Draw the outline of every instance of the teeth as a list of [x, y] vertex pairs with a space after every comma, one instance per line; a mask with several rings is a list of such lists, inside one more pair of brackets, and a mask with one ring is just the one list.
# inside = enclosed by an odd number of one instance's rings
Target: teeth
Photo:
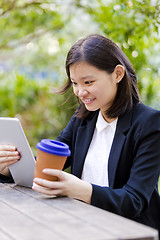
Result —
[[88, 102], [90, 102], [94, 99], [84, 99], [83, 101], [87, 103]]

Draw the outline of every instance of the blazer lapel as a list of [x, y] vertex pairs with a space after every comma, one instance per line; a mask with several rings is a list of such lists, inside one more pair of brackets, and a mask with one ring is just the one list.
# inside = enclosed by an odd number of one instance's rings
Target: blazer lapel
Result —
[[116, 172], [117, 167], [119, 159], [121, 154], [122, 148], [124, 144], [126, 137], [126, 133], [129, 129], [131, 124], [132, 111], [130, 112], [128, 112], [118, 118], [117, 126], [111, 149], [109, 158], [108, 163], [108, 173], [109, 183], [109, 187], [113, 188], [114, 187], [114, 183]]
[[91, 142], [95, 127], [98, 114], [98, 112], [96, 112], [92, 119], [88, 120], [85, 120], [85, 123], [81, 124], [84, 126], [80, 126], [77, 131], [77, 136], [75, 142], [74, 163], [73, 161], [72, 173], [78, 177], [80, 178], [82, 173], [84, 162], [89, 146]]
[[[75, 146], [74, 159], [72, 169], [72, 173], [76, 176], [80, 178], [82, 173], [85, 158], [90, 144], [92, 139], [97, 119], [98, 115], [98, 110], [91, 120], [86, 120], [85, 125], [84, 123], [78, 128], [75, 142]], [[108, 170], [109, 186], [112, 187], [114, 186], [114, 181], [117, 167], [120, 156], [126, 137], [126, 133], [129, 129], [131, 124], [132, 111], [128, 112], [123, 115], [119, 117], [115, 134], [113, 142], [110, 153], [108, 165]]]

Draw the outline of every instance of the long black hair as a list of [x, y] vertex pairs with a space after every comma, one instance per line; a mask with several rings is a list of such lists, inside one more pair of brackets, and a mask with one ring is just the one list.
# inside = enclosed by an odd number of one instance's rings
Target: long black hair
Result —
[[[122, 80], [118, 83], [118, 87], [116, 96], [114, 101], [112, 105], [106, 112], [107, 117], [112, 118], [117, 117], [121, 115], [126, 111], [131, 109], [133, 105], [140, 101], [139, 92], [138, 92], [136, 75], [133, 67], [131, 63], [127, 57], [121, 49], [111, 40], [105, 37], [98, 34], [91, 34], [85, 38], [81, 39], [74, 44], [69, 51], [66, 60], [66, 71], [68, 78], [67, 82], [61, 91], [61, 93], [65, 93], [72, 85], [70, 78], [70, 66], [76, 62], [85, 61], [99, 69], [104, 70], [108, 73], [112, 73], [117, 65], [120, 64], [125, 68], [125, 74]], [[93, 113], [89, 111], [85, 108], [85, 105], [81, 102], [76, 114], [76, 116], [80, 118], [85, 118]]]

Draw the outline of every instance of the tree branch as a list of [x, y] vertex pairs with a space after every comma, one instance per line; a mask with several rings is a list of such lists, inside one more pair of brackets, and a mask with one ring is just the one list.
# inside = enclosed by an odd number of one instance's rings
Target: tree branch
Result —
[[[0, 14], [0, 16], [4, 15], [5, 14], [13, 9], [14, 9], [15, 6], [17, 2], [17, 0], [12, 1], [14, 2], [10, 2], [10, 4], [8, 8]], [[2, 9], [4, 9], [5, 5], [4, 6], [4, 1], [3, 1], [1, 6], [0, 7]]]
[[[30, 6], [34, 5], [38, 5], [43, 3], [43, 1], [33, 1], [29, 3], [27, 3], [22, 6], [16, 6], [17, 0], [14, 0], [6, 10], [1, 13], [0, 12], [0, 17], [13, 10], [19, 10], [24, 9]], [[4, 8], [4, 4], [2, 2], [2, 5], [0, 7], [2, 10]]]
[[26, 44], [32, 41], [33, 40], [35, 40], [47, 33], [54, 31], [52, 30], [56, 31], [62, 28], [60, 27], [62, 26], [57, 26], [53, 29], [54, 28], [50, 29], [46, 29], [48, 30], [44, 29], [43, 31], [35, 33], [35, 32], [31, 34], [28, 35], [22, 39], [17, 40], [14, 44], [12, 43], [13, 44], [8, 43], [1, 45], [0, 44], [0, 49], [12, 49], [24, 44]]

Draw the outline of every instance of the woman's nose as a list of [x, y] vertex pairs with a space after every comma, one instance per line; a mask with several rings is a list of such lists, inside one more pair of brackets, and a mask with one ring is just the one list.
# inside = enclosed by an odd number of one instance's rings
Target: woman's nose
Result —
[[87, 91], [85, 90], [79, 90], [78, 92], [78, 96], [79, 98], [84, 97], [87, 95]]

